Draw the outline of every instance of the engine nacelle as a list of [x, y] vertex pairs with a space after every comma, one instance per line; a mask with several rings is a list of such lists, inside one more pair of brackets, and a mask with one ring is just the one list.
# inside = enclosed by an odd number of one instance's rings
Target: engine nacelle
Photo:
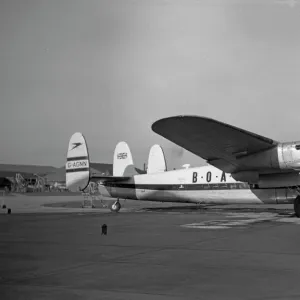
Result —
[[266, 171], [271, 169], [276, 170], [300, 170], [300, 142], [291, 142], [289, 143], [281, 143], [274, 147], [270, 149], [254, 154], [247, 156], [242, 157], [238, 159], [240, 165], [244, 165], [246, 168], [254, 170], [260, 170], [260, 172], [265, 169]]
[[300, 173], [298, 172], [283, 173], [269, 174], [260, 174], [256, 171], [247, 171], [243, 172], [233, 173], [232, 176], [235, 180], [249, 183], [250, 184], [256, 184], [261, 188], [272, 188], [287, 187], [300, 186]]
[[258, 186], [261, 188], [273, 188], [288, 187], [299, 186], [300, 184], [300, 176], [299, 172], [295, 172], [293, 173], [289, 173], [269, 174], [264, 174], [259, 176]]
[[232, 173], [232, 177], [237, 181], [245, 182], [250, 183], [258, 183], [259, 179], [259, 173], [256, 171], [240, 171], [242, 172]]
[[279, 165], [281, 169], [289, 169], [300, 170], [300, 142], [293, 142], [291, 143], [283, 143], [279, 144], [277, 148]]

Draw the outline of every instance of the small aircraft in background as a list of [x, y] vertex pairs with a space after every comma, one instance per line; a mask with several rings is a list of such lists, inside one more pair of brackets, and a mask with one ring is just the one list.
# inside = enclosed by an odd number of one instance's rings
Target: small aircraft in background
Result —
[[99, 183], [100, 191], [103, 196], [117, 198], [111, 207], [112, 211], [118, 212], [121, 207], [119, 199], [131, 199], [145, 201], [178, 202], [204, 204], [277, 204], [293, 203], [296, 216], [300, 218], [300, 142], [281, 143], [256, 134], [210, 118], [195, 116], [175, 116], [156, 121], [152, 126], [152, 130], [183, 148], [206, 160], [209, 165], [205, 166], [166, 171], [166, 165], [163, 151], [159, 145], [153, 146], [150, 151], [147, 174], [138, 174], [134, 166], [132, 156], [128, 146], [125, 142], [121, 142], [115, 147], [113, 163], [113, 176], [94, 176], [90, 174], [88, 149], [84, 136], [78, 132], [73, 134], [69, 142], [66, 167], [66, 186], [71, 191], [83, 191], [91, 181]]

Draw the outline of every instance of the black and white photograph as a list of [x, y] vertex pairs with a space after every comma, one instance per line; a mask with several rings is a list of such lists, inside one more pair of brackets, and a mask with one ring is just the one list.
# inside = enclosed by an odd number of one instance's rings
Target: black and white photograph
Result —
[[300, 0], [0, 0], [0, 300], [75, 300], [79, 299], [114, 300], [300, 300], [300, 172], [300, 33]]

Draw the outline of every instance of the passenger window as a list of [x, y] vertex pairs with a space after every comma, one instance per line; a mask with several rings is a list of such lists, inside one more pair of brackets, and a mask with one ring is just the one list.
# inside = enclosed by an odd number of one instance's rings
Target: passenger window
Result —
[[295, 146], [296, 150], [300, 150], [300, 144], [299, 144]]

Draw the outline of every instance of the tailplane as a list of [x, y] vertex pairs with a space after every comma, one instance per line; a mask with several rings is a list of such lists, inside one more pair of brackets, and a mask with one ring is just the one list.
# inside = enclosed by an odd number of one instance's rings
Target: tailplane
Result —
[[161, 146], [156, 144], [157, 145], [153, 145], [150, 150], [148, 160], [148, 164], [147, 173], [149, 174], [165, 172], [167, 170], [165, 157]]
[[137, 172], [133, 165], [132, 157], [128, 146], [126, 143], [122, 142], [117, 145], [114, 155], [113, 176], [99, 175], [92, 175], [90, 169], [90, 162], [87, 144], [85, 138], [82, 133], [78, 132], [71, 136], [68, 147], [66, 167], [66, 187], [72, 192], [84, 191], [88, 186], [90, 182], [118, 182], [130, 179], [131, 176], [137, 174]]
[[70, 191], [75, 192], [82, 191], [88, 186], [90, 178], [89, 155], [87, 146], [86, 141], [82, 133], [78, 132], [72, 135], [69, 142], [67, 155], [66, 170], [66, 186]]

